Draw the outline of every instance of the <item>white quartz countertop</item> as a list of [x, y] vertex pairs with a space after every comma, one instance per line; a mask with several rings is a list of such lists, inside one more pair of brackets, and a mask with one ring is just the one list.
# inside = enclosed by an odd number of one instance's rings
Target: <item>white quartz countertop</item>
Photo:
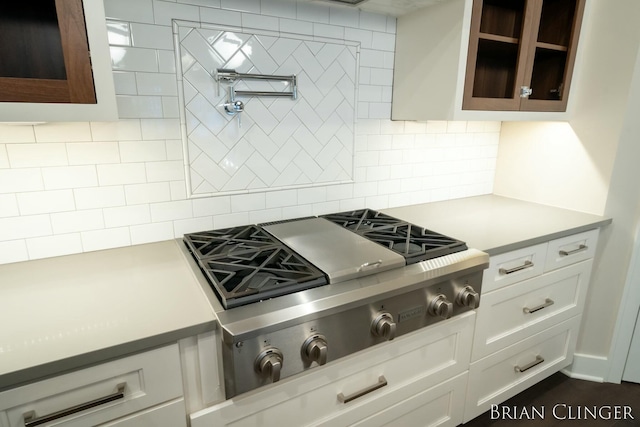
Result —
[[215, 314], [175, 240], [4, 265], [0, 265], [0, 390], [35, 379], [161, 345], [216, 328]]
[[387, 209], [381, 210], [387, 214], [393, 216], [459, 240], [466, 242], [468, 247], [478, 249], [494, 255], [603, 226], [612, 222], [610, 218], [493, 195], [480, 196]]

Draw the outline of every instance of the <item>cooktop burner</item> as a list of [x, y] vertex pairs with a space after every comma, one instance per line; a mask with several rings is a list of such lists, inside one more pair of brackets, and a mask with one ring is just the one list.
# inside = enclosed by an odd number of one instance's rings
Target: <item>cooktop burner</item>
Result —
[[327, 279], [321, 271], [258, 226], [252, 225], [188, 234], [183, 239], [198, 262], [200, 267], [216, 292], [225, 308], [230, 308], [297, 291], [327, 284]]
[[411, 264], [468, 249], [465, 243], [449, 237], [370, 209], [359, 210], [326, 215], [323, 217], [393, 251], [405, 257], [407, 264]]

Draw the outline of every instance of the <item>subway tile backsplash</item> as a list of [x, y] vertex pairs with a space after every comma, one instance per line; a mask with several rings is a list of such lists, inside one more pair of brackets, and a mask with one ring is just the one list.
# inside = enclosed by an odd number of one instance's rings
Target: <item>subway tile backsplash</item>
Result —
[[[322, 4], [275, 0], [134, 0], [105, 0], [120, 120], [114, 123], [72, 122], [18, 126], [0, 123], [0, 264], [170, 239], [192, 231], [282, 219], [364, 207], [381, 208], [491, 193], [493, 184], [500, 128], [500, 122], [402, 122], [390, 120], [396, 21], [390, 17]], [[333, 39], [346, 44], [356, 42], [360, 53], [355, 97], [357, 114], [353, 140], [353, 182], [330, 185], [318, 183], [312, 186], [193, 198], [188, 197], [185, 173], [185, 155], [190, 147], [183, 142], [176, 62], [173, 43], [172, 19], [194, 23], [214, 24], [239, 27]], [[247, 137], [266, 142], [261, 148], [267, 158], [275, 147], [268, 146], [265, 129], [287, 132], [290, 115], [267, 104], [260, 128]], [[271, 157], [270, 167], [285, 167], [281, 157]], [[303, 139], [307, 128], [303, 119], [295, 137]], [[314, 165], [322, 172], [323, 163]], [[324, 117], [333, 111], [321, 111]]]

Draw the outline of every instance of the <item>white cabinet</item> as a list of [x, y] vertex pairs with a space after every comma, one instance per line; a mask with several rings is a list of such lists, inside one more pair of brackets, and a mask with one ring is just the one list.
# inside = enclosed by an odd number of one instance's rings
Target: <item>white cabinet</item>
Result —
[[[13, 61], [18, 69], [0, 67], [3, 71], [0, 75], [0, 86], [3, 90], [0, 105], [0, 122], [97, 121], [112, 121], [118, 119], [116, 100], [107, 35], [103, 1], [78, 0], [72, 1], [56, 2], [46, 23], [42, 23], [42, 12], [33, 18], [24, 13], [30, 9], [10, 9], [13, 16], [6, 18], [10, 24], [27, 17], [33, 23], [29, 35], [19, 31], [11, 32], [11, 25], [6, 25], [9, 33], [3, 32], [4, 38], [0, 42], [9, 45], [5, 52], [15, 47], [15, 57], [21, 61]], [[35, 74], [28, 64], [42, 62], [37, 60], [29, 61], [29, 57], [52, 59], [63, 57], [54, 65], [60, 64], [61, 70], [53, 73], [59, 66], [40, 66]], [[36, 37], [31, 35], [40, 33], [40, 28], [44, 34]], [[39, 12], [50, 9], [46, 7], [38, 8]], [[58, 32], [49, 32], [52, 28], [59, 28]], [[57, 37], [58, 43], [51, 42]], [[34, 42], [27, 37], [35, 37]], [[73, 19], [65, 20], [73, 15]]]
[[477, 318], [469, 376], [469, 386], [466, 399], [464, 421], [469, 421], [489, 409], [492, 404], [498, 404], [565, 367], [572, 362], [592, 267], [592, 258], [597, 244], [598, 230], [592, 230], [491, 257], [490, 266], [483, 274], [483, 290], [480, 306], [477, 310]]
[[310, 425], [338, 426], [359, 423], [363, 425], [458, 425], [461, 421], [475, 314], [470, 312], [352, 355], [337, 361], [226, 401], [191, 415], [191, 427], [230, 426], [283, 426], [283, 417], [299, 426]]
[[[62, 375], [5, 391], [0, 393], [0, 427], [24, 427], [28, 419], [35, 423], [46, 418], [50, 421], [37, 425], [73, 427], [84, 427], [90, 425], [129, 426], [146, 424], [161, 427], [173, 427], [186, 426], [186, 413], [183, 398], [182, 378], [178, 345], [174, 344]], [[150, 423], [154, 419], [163, 420], [159, 423]]]

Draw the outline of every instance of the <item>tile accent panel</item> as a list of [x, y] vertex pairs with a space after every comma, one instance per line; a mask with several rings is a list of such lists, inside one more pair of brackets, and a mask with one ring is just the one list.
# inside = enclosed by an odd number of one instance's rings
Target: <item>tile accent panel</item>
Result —
[[[174, 25], [178, 58], [178, 77], [182, 86], [180, 102], [185, 134], [185, 149], [189, 166], [188, 193], [199, 196], [233, 194], [326, 184], [353, 182], [355, 113], [359, 43], [244, 28], [232, 31], [216, 26], [183, 23]], [[244, 103], [244, 111], [230, 116], [223, 105], [230, 102], [232, 91], [292, 92], [290, 81], [239, 80], [232, 84], [214, 83], [215, 69], [232, 69], [240, 73], [286, 76], [295, 75], [297, 79], [297, 97], [234, 97]]]
[[[194, 231], [304, 216], [364, 207], [381, 208], [492, 193], [501, 122], [390, 122], [396, 19], [348, 8], [277, 0], [210, 1], [194, 0], [104, 0], [120, 118], [117, 122], [72, 122], [17, 126], [0, 123], [0, 264], [170, 239]], [[190, 153], [183, 147], [180, 110], [181, 73], [177, 71], [173, 32], [173, 20], [203, 23], [200, 27], [220, 25], [253, 28], [268, 32], [289, 44], [291, 37], [279, 37], [284, 33], [295, 33], [322, 44], [358, 41], [360, 50], [356, 90], [352, 182], [331, 185], [319, 182], [308, 188], [283, 187], [272, 192], [257, 188], [250, 192], [191, 198], [187, 188]], [[250, 128], [268, 135], [264, 128], [285, 126], [288, 112], [253, 98], [247, 102], [247, 116], [262, 108], [273, 115], [276, 122]], [[191, 100], [196, 92], [184, 86], [185, 99]], [[272, 58], [279, 67], [287, 61], [276, 53]], [[280, 165], [278, 156], [268, 158], [272, 169]], [[309, 106], [311, 111], [343, 112]], [[317, 61], [319, 52], [308, 48]], [[268, 174], [260, 168], [255, 176]], [[301, 90], [312, 88], [301, 84]]]

